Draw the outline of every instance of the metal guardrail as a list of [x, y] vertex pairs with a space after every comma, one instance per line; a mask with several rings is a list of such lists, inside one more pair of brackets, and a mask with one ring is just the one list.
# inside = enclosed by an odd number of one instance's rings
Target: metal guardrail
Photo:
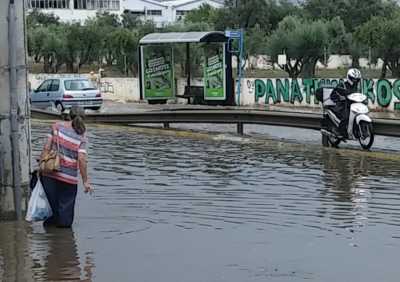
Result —
[[[279, 126], [320, 130], [320, 125], [321, 115], [310, 113], [299, 113], [276, 111], [261, 111], [255, 110], [227, 109], [220, 110], [208, 109], [201, 109], [199, 110], [166, 110], [131, 113], [87, 114], [85, 121], [89, 123], [128, 124], [134, 124], [159, 123], [164, 124], [164, 127], [168, 128], [170, 123], [218, 123], [237, 124], [237, 130], [239, 134], [243, 134], [243, 124], [255, 124]], [[400, 120], [378, 119], [374, 119], [374, 130], [375, 134], [385, 136], [400, 137]], [[48, 112], [42, 110], [32, 109], [31, 113], [32, 118], [52, 120], [63, 118], [60, 114]]]

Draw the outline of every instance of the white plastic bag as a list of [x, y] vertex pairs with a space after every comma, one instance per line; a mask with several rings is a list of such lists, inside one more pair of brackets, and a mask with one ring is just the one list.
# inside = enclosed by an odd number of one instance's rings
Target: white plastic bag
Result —
[[36, 221], [43, 221], [52, 216], [52, 210], [47, 198], [46, 194], [41, 183], [40, 179], [39, 178], [33, 190], [28, 204], [28, 208], [25, 220], [31, 222]]

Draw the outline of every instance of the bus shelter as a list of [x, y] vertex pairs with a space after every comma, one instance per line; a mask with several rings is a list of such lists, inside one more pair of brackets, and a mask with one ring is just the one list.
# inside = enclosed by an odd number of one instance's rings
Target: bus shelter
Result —
[[[139, 54], [140, 96], [142, 100], [146, 100], [150, 103], [166, 103], [167, 100], [179, 98], [186, 98], [189, 103], [211, 105], [235, 105], [234, 89], [234, 85], [232, 73], [232, 55], [228, 47], [228, 39], [223, 32], [214, 31], [208, 32], [186, 32], [154, 33], [146, 35], [139, 42]], [[185, 71], [182, 75], [185, 81], [184, 88], [180, 87], [180, 94], [177, 90], [176, 67], [177, 56], [179, 61], [185, 60]], [[200, 64], [196, 66], [201, 68], [202, 77], [201, 84], [192, 85], [193, 74], [191, 73], [193, 56], [197, 56]], [[192, 45], [197, 44], [196, 52], [194, 52]], [[185, 45], [182, 49], [182, 44]]]

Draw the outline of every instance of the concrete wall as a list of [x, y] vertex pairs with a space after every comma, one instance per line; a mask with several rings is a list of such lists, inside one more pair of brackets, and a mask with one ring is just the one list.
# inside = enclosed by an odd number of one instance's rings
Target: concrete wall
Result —
[[[101, 91], [103, 98], [110, 100], [119, 101], [131, 101], [138, 102], [140, 101], [139, 80], [138, 78], [106, 78], [101, 78], [100, 83], [98, 83], [98, 87]], [[57, 74], [29, 74], [28, 77], [32, 89], [36, 89], [43, 81], [50, 78], [66, 76], [67, 77], [73, 76], [74, 77], [81, 77], [90, 78], [90, 74], [84, 74], [80, 75], [74, 74], [65, 74], [61, 75]], [[178, 95], [182, 95], [184, 92], [184, 88], [186, 84], [186, 79], [183, 78], [176, 81], [176, 87]], [[198, 79], [192, 79], [191, 82], [192, 85], [202, 85], [202, 80]], [[184, 103], [187, 99], [178, 99], [178, 102]]]
[[[264, 105], [271, 105], [298, 106], [314, 108], [319, 108], [321, 107], [315, 99], [315, 90], [321, 84], [326, 84], [336, 86], [340, 79], [299, 79], [295, 80], [289, 79], [267, 79], [261, 78], [259, 79], [244, 79], [242, 86], [240, 104], [245, 106]], [[400, 111], [400, 80], [372, 79], [365, 79], [362, 83], [362, 89], [359, 90], [368, 96], [368, 105], [371, 110], [382, 111], [387, 111], [391, 112]]]
[[[240, 104], [244, 106], [252, 106], [272, 104], [290, 106], [301, 106], [315, 108], [321, 107], [314, 99], [314, 89], [321, 83], [326, 83], [334, 85], [340, 80], [336, 79], [299, 79], [295, 80], [289, 79], [277, 79], [261, 78], [257, 79], [249, 78], [245, 78], [242, 82], [241, 100]], [[362, 91], [369, 97], [369, 107], [374, 110], [381, 110], [394, 112], [400, 110], [400, 80], [378, 80], [364, 79], [362, 85]], [[101, 78], [100, 87], [103, 97], [110, 100], [140, 102], [139, 83], [139, 79], [135, 78]], [[45, 79], [60, 75], [50, 75], [44, 74], [32, 75], [28, 75], [34, 89]], [[185, 78], [176, 80], [176, 90], [178, 95], [182, 95], [187, 82]], [[202, 79], [191, 79], [191, 85], [203, 85]], [[187, 99], [177, 99], [176, 102], [181, 103], [186, 103]], [[256, 80], [260, 88], [256, 92]], [[81, 75], [84, 77], [89, 77], [89, 75]]]
[[[318, 62], [316, 67], [320, 69], [332, 69], [332, 70], [340, 68], [347, 68], [351, 66], [352, 62], [351, 56], [347, 55], [334, 55], [329, 56], [326, 66], [320, 62]], [[247, 62], [245, 68], [267, 70], [276, 69], [280, 69], [277, 64], [273, 64], [270, 57], [266, 55], [259, 55], [257, 56], [251, 56]], [[379, 59], [376, 64], [369, 64], [368, 58], [360, 58], [359, 61], [360, 67], [365, 68], [378, 69], [382, 69], [383, 61]], [[233, 57], [233, 67], [236, 68], [237, 66], [236, 57]]]

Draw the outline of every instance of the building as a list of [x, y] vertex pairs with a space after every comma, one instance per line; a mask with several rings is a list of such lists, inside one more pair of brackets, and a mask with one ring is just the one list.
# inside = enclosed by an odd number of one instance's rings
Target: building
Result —
[[178, 0], [161, 2], [156, 0], [25, 0], [28, 10], [38, 9], [46, 13], [52, 13], [60, 18], [61, 21], [69, 22], [73, 21], [84, 22], [87, 18], [95, 16], [97, 12], [105, 11], [121, 15], [122, 13], [129, 12], [137, 15], [146, 20], [153, 20], [159, 27], [176, 21], [182, 19], [187, 12], [197, 8], [204, 4], [208, 4], [215, 8], [219, 8], [223, 6], [222, 0]]

